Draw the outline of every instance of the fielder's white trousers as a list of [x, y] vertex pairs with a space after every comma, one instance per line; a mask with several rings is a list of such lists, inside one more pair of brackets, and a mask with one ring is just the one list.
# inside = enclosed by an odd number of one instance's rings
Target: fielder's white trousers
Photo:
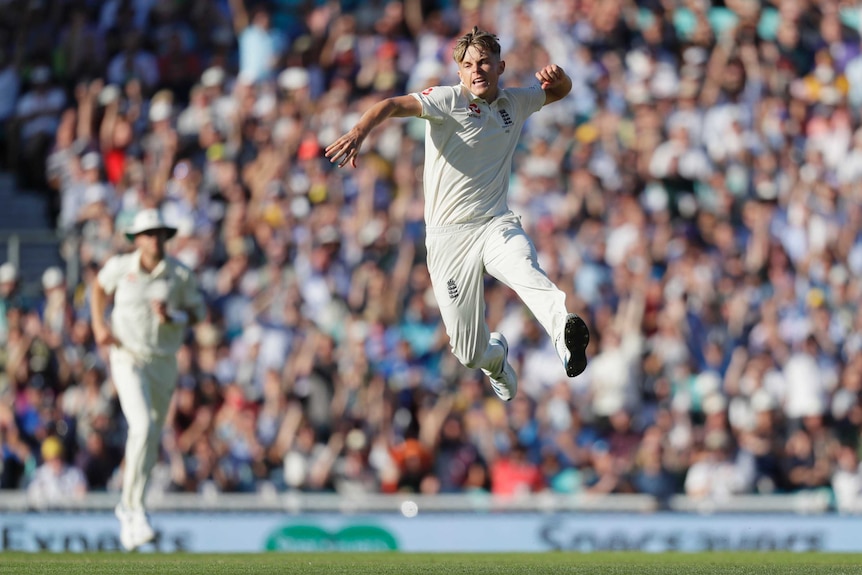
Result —
[[110, 352], [111, 372], [122, 410], [129, 426], [126, 444], [121, 503], [127, 510], [134, 511], [142, 510], [145, 491], [151, 472], [158, 458], [161, 434], [178, 374], [176, 356], [162, 356], [138, 358], [124, 348], [113, 347]]
[[489, 345], [490, 332], [485, 319], [484, 276], [486, 272], [515, 291], [553, 340], [559, 332], [567, 315], [564, 292], [557, 288], [538, 264], [535, 246], [522, 227], [518, 217], [510, 213], [480, 222], [426, 229], [427, 261], [432, 284], [453, 353], [462, 364], [470, 368], [480, 368], [493, 375], [502, 370], [503, 351], [500, 345]]

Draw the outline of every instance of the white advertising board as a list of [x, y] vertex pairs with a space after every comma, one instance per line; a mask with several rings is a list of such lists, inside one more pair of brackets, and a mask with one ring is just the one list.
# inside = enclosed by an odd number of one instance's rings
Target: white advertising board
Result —
[[[555, 550], [593, 551], [608, 550], [678, 551], [733, 550], [771, 550], [843, 552], [862, 553], [862, 517], [831, 515], [816, 516], [784, 515], [705, 515], [662, 513], [641, 515], [621, 514], [495, 514], [421, 513], [413, 519], [399, 515], [373, 514], [368, 515], [192, 512], [152, 514], [152, 522], [157, 531], [157, 540], [141, 550], [147, 552], [232, 552], [342, 550], [395, 550], [409, 552], [541, 552]], [[111, 512], [85, 513], [7, 513], [0, 516], [0, 551], [86, 551], [119, 549], [118, 524]]]

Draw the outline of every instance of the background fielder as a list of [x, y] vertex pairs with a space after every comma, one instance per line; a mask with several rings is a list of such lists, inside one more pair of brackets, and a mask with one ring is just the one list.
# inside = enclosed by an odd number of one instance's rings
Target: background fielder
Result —
[[459, 85], [430, 87], [418, 93], [384, 99], [365, 112], [355, 127], [326, 148], [326, 156], [340, 167], [349, 163], [355, 167], [361, 144], [371, 130], [389, 117], [419, 117], [426, 120], [424, 181], [427, 258], [431, 280], [454, 355], [468, 368], [481, 368], [490, 378], [492, 387], [500, 398], [510, 401], [517, 391], [517, 377], [507, 360], [508, 345], [502, 333], [490, 333], [486, 323], [483, 280], [485, 271], [514, 290], [553, 339], [568, 376], [573, 377], [585, 370], [589, 331], [581, 318], [566, 311], [565, 294], [552, 283], [537, 262], [536, 249], [507, 204], [508, 182], [513, 154], [525, 121], [533, 113], [569, 94], [572, 81], [559, 65], [551, 64], [536, 72], [540, 87], [502, 89], [497, 85], [505, 67], [496, 35], [475, 28], [457, 41], [452, 56], [458, 64]]
[[[152, 540], [155, 534], [148, 521], [144, 506], [144, 495], [149, 476], [157, 460], [161, 434], [177, 378], [177, 352], [181, 345], [187, 325], [205, 317], [205, 307], [192, 272], [177, 260], [165, 254], [165, 243], [177, 230], [165, 224], [158, 210], [150, 209], [138, 213], [126, 235], [137, 248], [133, 253], [112, 256], [99, 272], [92, 293], [92, 316], [94, 336], [98, 345], [110, 345], [111, 374], [128, 426], [124, 463], [122, 494], [116, 513], [121, 522], [121, 542], [126, 549], [134, 549]], [[105, 313], [110, 295], [114, 302], [110, 325], [105, 320]]]

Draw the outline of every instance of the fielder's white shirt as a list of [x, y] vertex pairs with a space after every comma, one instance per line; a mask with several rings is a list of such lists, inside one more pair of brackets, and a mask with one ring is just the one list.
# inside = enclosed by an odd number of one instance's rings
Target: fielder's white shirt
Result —
[[484, 99], [474, 96], [464, 85], [436, 86], [412, 94], [422, 105], [421, 118], [426, 119], [424, 182], [426, 226], [433, 227], [471, 222], [479, 218], [502, 215], [508, 212], [507, 196], [512, 157], [526, 119], [533, 113], [541, 109], [545, 102], [545, 93], [540, 87], [499, 89], [497, 98], [489, 105]]
[[141, 357], [175, 355], [182, 344], [186, 323], [173, 322], [160, 324], [151, 307], [152, 299], [166, 300], [168, 311], [187, 310], [197, 318], [204, 318], [205, 306], [192, 271], [174, 258], [166, 256], [150, 274], [140, 268], [140, 251], [128, 254], [116, 255], [108, 260], [98, 274], [97, 280], [107, 294], [114, 294], [114, 302], [111, 317], [112, 330], [122, 347]]

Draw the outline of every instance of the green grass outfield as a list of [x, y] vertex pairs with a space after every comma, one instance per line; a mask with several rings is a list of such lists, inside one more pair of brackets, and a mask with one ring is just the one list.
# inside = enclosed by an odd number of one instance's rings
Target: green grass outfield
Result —
[[813, 575], [862, 574], [862, 555], [763, 552], [729, 553], [724, 552], [663, 554], [650, 554], [630, 552], [585, 554], [556, 552], [542, 553], [476, 554], [355, 553], [174, 554], [118, 553], [20, 553], [0, 552], [0, 574], [28, 575], [33, 574], [82, 575], [149, 574], [168, 575], [269, 574], [334, 574], [357, 575], [459, 574], [516, 575], [569, 573], [582, 574], [654, 574], [671, 575], [752, 574]]

